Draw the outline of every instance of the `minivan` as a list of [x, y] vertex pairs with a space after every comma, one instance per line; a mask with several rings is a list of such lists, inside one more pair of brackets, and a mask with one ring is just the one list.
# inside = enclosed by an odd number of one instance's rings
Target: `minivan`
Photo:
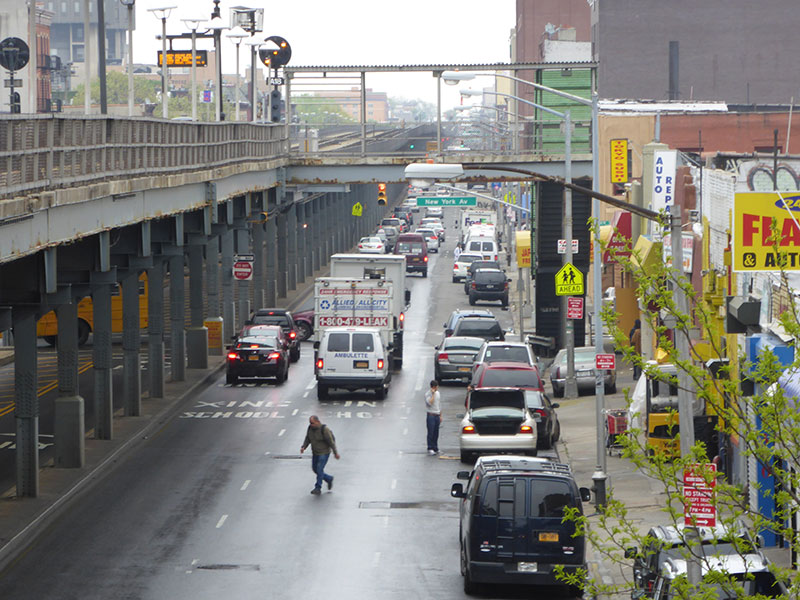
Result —
[[328, 399], [330, 389], [342, 389], [350, 391], [361, 389], [374, 390], [378, 399], [385, 398], [391, 379], [390, 361], [379, 330], [375, 328], [331, 327], [323, 332], [320, 341], [315, 343], [315, 357], [314, 370], [317, 381], [318, 400]]
[[406, 272], [421, 272], [423, 277], [427, 277], [428, 269], [428, 249], [427, 244], [424, 238], [421, 234], [413, 233], [405, 233], [398, 236], [397, 240], [394, 247], [394, 254], [402, 254], [406, 256]]
[[[460, 560], [464, 589], [467, 594], [475, 593], [478, 583], [500, 583], [534, 585], [565, 585], [557, 576], [557, 566], [561, 566], [566, 574], [583, 574], [587, 572], [585, 537], [577, 533], [576, 523], [563, 517], [569, 508], [582, 513], [582, 503], [590, 500], [589, 488], [578, 488], [568, 465], [534, 457], [490, 455], [478, 458], [473, 470], [458, 472], [457, 478], [467, 480], [466, 490], [461, 482], [452, 484], [451, 496], [460, 499]], [[583, 586], [570, 586], [570, 593], [579, 596], [583, 594]]]

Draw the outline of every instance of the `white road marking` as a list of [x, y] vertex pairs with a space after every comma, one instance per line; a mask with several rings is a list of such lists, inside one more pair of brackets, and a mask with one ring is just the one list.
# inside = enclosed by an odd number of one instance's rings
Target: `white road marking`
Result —
[[381, 552], [375, 552], [372, 564], [373, 564], [373, 567], [377, 567], [380, 561], [381, 556]]
[[268, 451], [263, 454], [268, 455], [272, 452]]
[[391, 483], [391, 489], [396, 489], [397, 483], [397, 479], [393, 479]]
[[227, 520], [228, 516], [227, 514], [224, 514], [219, 520], [216, 526], [216, 528], [221, 528], [225, 522]]
[[383, 519], [383, 524], [384, 528], [388, 528], [389, 521], [389, 517], [387, 514]]
[[407, 435], [408, 433], [408, 428], [404, 428], [403, 433], [403, 435]]
[[281, 429], [278, 435], [279, 437], [283, 436], [283, 435], [286, 431], [286, 429]]
[[294, 409], [292, 413], [292, 416], [295, 416], [299, 411], [299, 409]]
[[303, 394], [303, 398], [307, 398], [309, 396], [310, 392], [311, 391], [307, 391]]
[[245, 481], [240, 489], [240, 491], [245, 491], [248, 487], [251, 482], [251, 480], [245, 480]]
[[316, 379], [312, 379], [306, 387], [305, 389], [309, 390], [314, 388], [316, 385]]
[[424, 369], [421, 369], [418, 373], [417, 379], [414, 390], [417, 392], [421, 390], [423, 385], [423, 381], [425, 373]]

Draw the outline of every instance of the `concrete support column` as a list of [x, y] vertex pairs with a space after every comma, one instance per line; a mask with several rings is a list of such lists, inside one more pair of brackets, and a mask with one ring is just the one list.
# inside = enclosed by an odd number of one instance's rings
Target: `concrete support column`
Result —
[[285, 214], [279, 214], [277, 218], [277, 296], [284, 299], [287, 295], [288, 267], [288, 241], [287, 237], [288, 220]]
[[77, 302], [60, 305], [57, 309], [58, 330], [57, 345], [58, 377], [58, 396], [54, 405], [54, 463], [57, 468], [82, 468], [85, 464], [85, 411], [84, 400], [79, 394], [78, 361], [79, 356], [78, 345], [78, 324]]
[[266, 224], [265, 233], [266, 241], [266, 271], [265, 275], [266, 281], [266, 288], [265, 307], [275, 307], [277, 304], [277, 263], [277, 224], [276, 219], [270, 218]]
[[303, 205], [303, 217], [301, 227], [303, 233], [304, 247], [304, 268], [306, 276], [312, 276], [314, 272], [313, 261], [314, 248], [313, 237], [313, 201]]
[[266, 268], [264, 256], [264, 246], [265, 230], [264, 225], [258, 223], [253, 225], [252, 232], [252, 238], [253, 252], [255, 259], [253, 270], [253, 309], [257, 309], [265, 307], [265, 298], [266, 294], [265, 275]]
[[220, 240], [219, 236], [212, 236], [206, 246], [206, 312], [209, 317], [217, 317], [221, 316], [220, 299], [220, 269], [219, 265], [220, 257]]
[[312, 274], [320, 269], [321, 265], [320, 257], [324, 247], [324, 233], [322, 229], [322, 221], [320, 217], [320, 208], [324, 201], [324, 197], [315, 199], [311, 204], [312, 216], [310, 227], [311, 234], [308, 237], [312, 253]]
[[141, 370], [139, 354], [141, 345], [139, 291], [139, 271], [130, 269], [121, 280], [122, 292], [123, 349], [123, 395], [124, 411], [126, 416], [141, 416]]
[[[94, 323], [93, 334], [94, 391], [95, 439], [110, 440], [113, 436], [112, 339], [111, 284], [104, 281], [92, 283], [91, 288], [93, 307], [93, 319]], [[96, 274], [104, 278], [109, 276], [109, 271]]]
[[346, 222], [343, 216], [343, 209], [345, 197], [345, 194], [341, 193], [337, 193], [335, 197], [333, 216], [334, 218], [334, 228], [335, 242], [334, 247], [335, 253], [340, 253], [345, 251], [346, 227]]
[[170, 286], [170, 311], [171, 331], [170, 340], [171, 362], [171, 381], [178, 382], [185, 380], [185, 353], [186, 349], [185, 338], [185, 319], [184, 314], [185, 298], [184, 255], [181, 247], [176, 247], [176, 253], [169, 258]]
[[15, 411], [16, 431], [16, 493], [18, 497], [37, 497], [39, 489], [39, 456], [38, 447], [39, 425], [39, 409], [37, 383], [37, 357], [36, 314], [31, 310], [14, 308], [12, 312], [13, 329], [15, 344], [15, 354], [14, 375], [16, 407]]
[[189, 292], [190, 314], [190, 326], [186, 333], [187, 345], [187, 368], [204, 369], [208, 368], [208, 330], [204, 325], [203, 284], [203, 253], [204, 245], [192, 244], [188, 248], [189, 262]]
[[233, 287], [234, 281], [232, 272], [234, 259], [234, 231], [231, 229], [221, 236], [222, 259], [221, 264], [222, 296], [223, 340], [223, 344], [228, 344], [235, 333], [236, 315]]
[[291, 206], [287, 213], [287, 287], [288, 291], [293, 291], [297, 289], [298, 271], [298, 224], [297, 219], [296, 206]]
[[165, 377], [164, 372], [164, 294], [163, 289], [164, 267], [162, 259], [156, 258], [152, 267], [148, 269], [148, 373], [150, 398], [163, 398]]
[[330, 208], [331, 200], [330, 195], [326, 195], [321, 199], [319, 216], [320, 228], [320, 267], [327, 265], [331, 254], [331, 240], [330, 217]]
[[297, 250], [297, 284], [302, 283], [306, 279], [307, 263], [307, 245], [306, 238], [307, 228], [303, 227], [306, 223], [305, 212], [305, 204], [297, 204], [295, 207], [296, 214]]
[[[237, 327], [237, 331], [243, 326], [245, 321], [249, 318], [250, 312], [250, 281], [238, 281], [238, 314], [236, 319]], [[243, 224], [242, 228], [235, 229], [236, 249], [236, 254], [251, 254], [249, 234], [249, 230]]]

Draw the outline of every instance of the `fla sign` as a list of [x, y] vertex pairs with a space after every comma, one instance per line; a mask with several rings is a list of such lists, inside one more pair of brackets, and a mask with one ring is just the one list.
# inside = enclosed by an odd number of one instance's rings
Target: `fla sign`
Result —
[[[800, 271], [800, 193], [764, 193], [748, 192], [735, 194], [732, 240], [733, 248], [733, 270], [740, 272], [777, 271], [782, 268], [792, 271]], [[772, 236], [773, 228], [777, 233], [777, 253]]]

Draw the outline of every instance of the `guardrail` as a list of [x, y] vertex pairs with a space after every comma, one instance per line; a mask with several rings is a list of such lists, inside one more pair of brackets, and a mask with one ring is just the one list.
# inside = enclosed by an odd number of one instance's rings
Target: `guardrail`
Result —
[[145, 118], [124, 118], [96, 115], [74, 116], [48, 115], [3, 115], [0, 121], [0, 198], [7, 198], [35, 192], [145, 175], [163, 174], [210, 169], [235, 163], [276, 158], [288, 154], [284, 126], [241, 122], [182, 122]]

